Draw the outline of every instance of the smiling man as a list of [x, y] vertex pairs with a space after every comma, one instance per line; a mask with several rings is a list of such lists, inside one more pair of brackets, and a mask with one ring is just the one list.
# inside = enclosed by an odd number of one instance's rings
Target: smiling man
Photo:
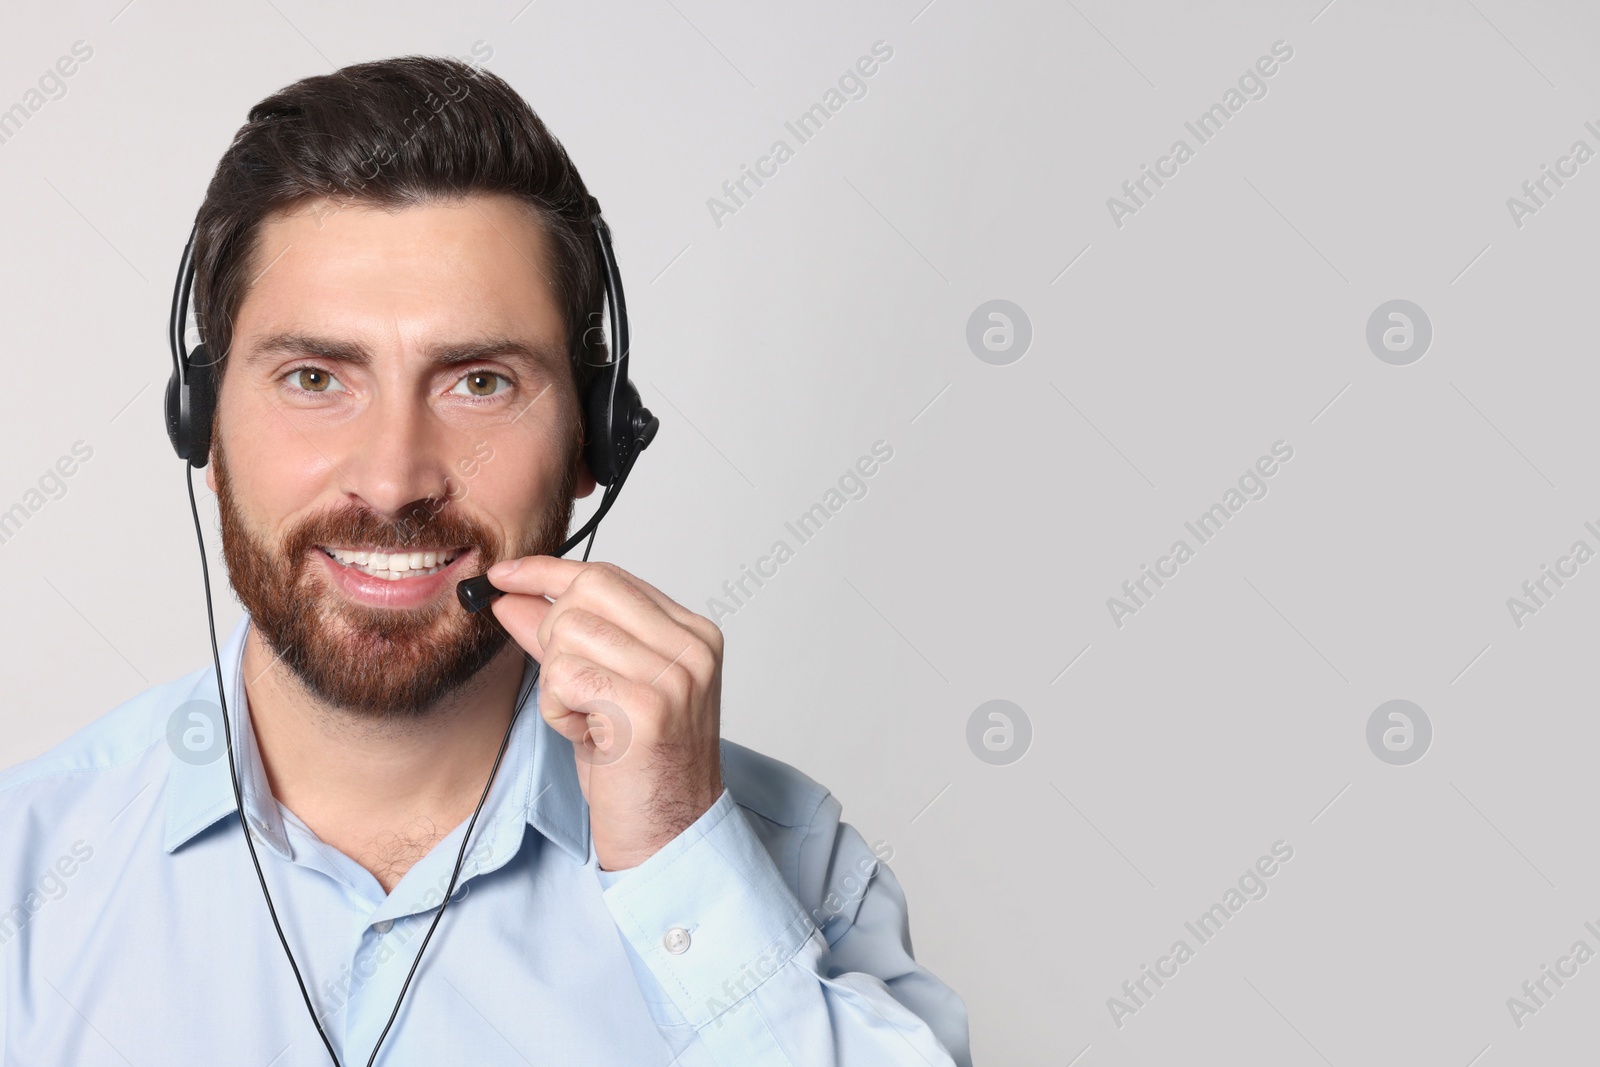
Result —
[[[869, 846], [826, 789], [793, 768], [720, 737], [721, 631], [646, 581], [612, 564], [558, 559], [575, 503], [597, 487], [585, 460], [586, 394], [608, 354], [589, 328], [603, 293], [588, 192], [559, 143], [503, 80], [453, 61], [413, 57], [351, 67], [289, 86], [256, 106], [220, 162], [196, 222], [195, 314], [219, 384], [205, 467], [218, 501], [228, 576], [246, 614], [219, 654], [226, 725], [214, 666], [144, 692], [0, 782], [0, 1063], [254, 1065], [512, 1063], [745, 1067], [970, 1063], [962, 1000], [912, 957], [906, 905], [882, 842]], [[476, 615], [457, 603], [456, 583], [484, 572], [505, 595]], [[232, 736], [241, 813], [223, 737]]]

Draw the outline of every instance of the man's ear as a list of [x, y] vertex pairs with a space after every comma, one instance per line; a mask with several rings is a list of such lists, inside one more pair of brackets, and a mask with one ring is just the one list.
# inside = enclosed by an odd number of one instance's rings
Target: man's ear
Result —
[[597, 487], [597, 483], [585, 461], [579, 458], [577, 476], [574, 488], [574, 499], [584, 498], [592, 494]]
[[208, 447], [208, 461], [206, 467], [206, 484], [214, 494], [217, 490], [216, 473], [216, 454], [215, 445], [213, 444]]

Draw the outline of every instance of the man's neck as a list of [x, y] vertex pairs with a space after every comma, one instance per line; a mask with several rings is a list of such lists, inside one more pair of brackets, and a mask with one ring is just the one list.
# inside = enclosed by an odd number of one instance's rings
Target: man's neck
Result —
[[324, 842], [351, 857], [373, 874], [387, 894], [413, 864], [469, 816], [479, 799], [513, 710], [525, 658], [511, 643], [471, 683], [415, 718], [379, 720], [327, 704], [305, 689], [251, 627], [247, 634], [242, 665], [251, 724], [272, 795], [307, 825]]

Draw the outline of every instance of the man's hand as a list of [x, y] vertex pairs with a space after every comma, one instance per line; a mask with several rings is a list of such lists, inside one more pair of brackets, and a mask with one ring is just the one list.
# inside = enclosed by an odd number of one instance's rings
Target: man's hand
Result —
[[539, 713], [573, 745], [579, 781], [590, 808], [591, 831], [600, 868], [610, 871], [638, 866], [690, 825], [714, 803], [723, 791], [719, 757], [722, 632], [713, 622], [680, 606], [651, 585], [610, 563], [573, 561], [550, 556], [530, 556], [498, 563], [487, 572], [494, 585], [507, 593], [492, 604], [495, 615], [517, 643], [541, 664]]

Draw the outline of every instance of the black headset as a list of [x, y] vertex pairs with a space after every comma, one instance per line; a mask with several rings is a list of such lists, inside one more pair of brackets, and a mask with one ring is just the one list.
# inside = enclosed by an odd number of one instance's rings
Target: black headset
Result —
[[[585, 463], [598, 484], [607, 488], [600, 505], [591, 519], [553, 554], [561, 557], [593, 531], [612, 504], [639, 453], [653, 440], [659, 425], [628, 376], [629, 332], [625, 299], [607, 225], [597, 199], [589, 197], [590, 217], [602, 261], [609, 314], [612, 357], [592, 378], [584, 403], [587, 436], [583, 448]], [[193, 254], [197, 223], [185, 245], [174, 290], [169, 329], [173, 366], [165, 397], [166, 430], [176, 454], [197, 469], [208, 463], [216, 398], [215, 362], [203, 343], [188, 351], [184, 334], [195, 269]], [[458, 595], [467, 612], [481, 611], [500, 593], [482, 576], [458, 583]], [[587, 350], [588, 329], [583, 333], [582, 350]]]
[[[215, 363], [203, 343], [188, 351], [184, 335], [195, 268], [193, 256], [197, 222], [184, 248], [175, 285], [169, 329], [173, 366], [165, 397], [165, 424], [175, 452], [184, 461], [189, 501], [200, 552], [208, 620], [224, 736], [237, 815], [274, 928], [298, 984], [301, 996], [334, 1067], [342, 1067], [315, 1009], [272, 902], [244, 813], [216, 634], [208, 565], [191, 473], [208, 463], [216, 399]], [[593, 377], [583, 400], [587, 432], [583, 457], [597, 484], [607, 487], [595, 514], [553, 554], [561, 557], [588, 534], [583, 559], [587, 561], [597, 527], [619, 493], [639, 454], [654, 438], [660, 421], [643, 405], [637, 389], [628, 379], [629, 335], [624, 296], [607, 226], [597, 200], [589, 197], [590, 222], [596, 236], [603, 267], [609, 316], [612, 357]], [[450, 883], [415, 957], [390, 1016], [366, 1063], [372, 1067], [393, 1024], [430, 940], [454, 894], [474, 827], [489, 793], [514, 728], [533, 686], [529, 684], [520, 694], [484, 789], [463, 835]], [[458, 600], [469, 614], [481, 611], [503, 592], [492, 586], [485, 574], [457, 583]], [[579, 346], [587, 352], [589, 332], [585, 330]], [[540, 664], [534, 663], [533, 682], [537, 681]]]

